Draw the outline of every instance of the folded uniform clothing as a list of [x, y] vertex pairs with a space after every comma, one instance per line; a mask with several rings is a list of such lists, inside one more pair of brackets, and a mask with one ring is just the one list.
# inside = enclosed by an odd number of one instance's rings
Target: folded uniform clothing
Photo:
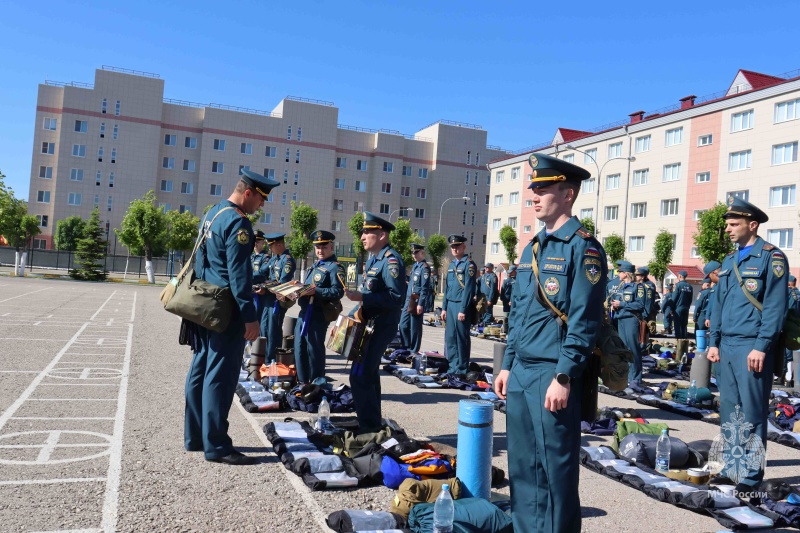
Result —
[[323, 387], [311, 384], [307, 384], [302, 386], [297, 386], [290, 390], [286, 395], [286, 401], [288, 405], [292, 410], [313, 413], [317, 412], [323, 397], [327, 398], [332, 413], [339, 413], [352, 412], [354, 409], [354, 402], [351, 390], [349, 386], [343, 385], [337, 388]]
[[285, 400], [285, 394], [275, 394], [267, 391], [259, 392], [244, 393], [239, 397], [242, 405], [247, 412], [254, 413], [273, 411], [278, 411], [286, 409], [288, 405]]
[[[463, 498], [454, 500], [453, 532], [513, 533], [512, 518], [497, 506], [481, 498]], [[433, 530], [433, 517], [434, 503], [419, 503], [411, 509], [408, 522], [409, 528], [416, 533], [428, 533]]]
[[414, 384], [419, 388], [428, 389], [436, 389], [449, 388], [448, 386], [440, 382], [434, 380], [431, 382], [419, 381]]
[[612, 447], [615, 451], [619, 450], [619, 446], [626, 436], [630, 434], [645, 434], [660, 435], [662, 430], [669, 429], [668, 424], [662, 423], [644, 424], [632, 421], [620, 421], [617, 425], [617, 430], [614, 436], [614, 442], [612, 443]]
[[326, 520], [327, 525], [333, 530], [339, 533], [353, 533], [361, 531], [381, 531], [385, 533], [392, 531], [403, 531], [407, 524], [406, 518], [395, 513], [380, 511], [354, 510], [344, 510], [331, 513]]
[[800, 434], [792, 431], [785, 431], [775, 425], [773, 421], [768, 419], [767, 424], [767, 438], [771, 441], [791, 447], [800, 449]]
[[610, 436], [616, 434], [617, 424], [617, 420], [613, 418], [603, 418], [601, 419], [597, 419], [591, 423], [584, 421], [581, 422], [581, 432], [584, 433], [600, 436]]
[[698, 407], [686, 405], [673, 400], [665, 400], [653, 395], [643, 395], [634, 400], [638, 403], [658, 408], [698, 420], [703, 419], [710, 415], [715, 413], [715, 411]]
[[761, 503], [761, 508], [766, 509], [779, 515], [786, 521], [789, 527], [800, 529], [800, 504], [793, 504], [788, 502], [776, 501], [770, 498], [764, 498]]
[[413, 359], [411, 351], [407, 349], [397, 349], [387, 355], [384, 355], [384, 359], [385, 359], [393, 363], [399, 363], [406, 364], [411, 363]]
[[447, 479], [427, 480], [421, 480], [407, 479], [402, 482], [399, 487], [397, 493], [393, 499], [390, 510], [393, 514], [397, 514], [407, 519], [414, 506], [419, 503], [433, 503], [439, 495], [443, 484], [449, 484], [452, 497], [455, 500], [460, 499], [462, 490], [461, 483], [456, 477]]

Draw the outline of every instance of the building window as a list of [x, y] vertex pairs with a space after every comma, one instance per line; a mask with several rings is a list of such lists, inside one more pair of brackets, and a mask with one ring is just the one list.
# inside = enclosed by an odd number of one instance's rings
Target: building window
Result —
[[680, 179], [680, 175], [681, 163], [670, 164], [664, 165], [663, 170], [662, 182], [678, 181]]
[[499, 171], [496, 173], [495, 182], [496, 183], [500, 183], [504, 181], [504, 176], [505, 172], [503, 171]]
[[678, 213], [679, 201], [680, 200], [676, 199], [661, 200], [661, 217], [672, 216], [676, 216]]
[[606, 190], [614, 190], [619, 189], [620, 183], [620, 174], [614, 174], [612, 175], [608, 175], [606, 181], [607, 181], [606, 186]]
[[288, 184], [288, 169], [285, 169], [284, 171], [283, 178], [283, 182], [284, 184]]
[[[53, 142], [43, 142], [42, 144], [42, 148], [41, 152], [44, 154], [53, 155], [55, 150], [55, 143]], [[74, 147], [79, 145], [74, 145], [73, 148], [73, 153], [74, 151]], [[84, 153], [85, 151], [85, 145], [84, 147]]]
[[502, 206], [503, 204], [503, 195], [501, 194], [499, 195], [495, 195], [494, 198], [494, 206], [497, 207]]
[[521, 167], [513, 167], [511, 171], [511, 180], [516, 180], [519, 178], [520, 168]]
[[340, 178], [336, 178], [334, 184], [334, 188], [337, 189], [345, 189], [345, 179]]
[[594, 193], [595, 187], [595, 178], [590, 178], [581, 182], [581, 194], [587, 194]]
[[695, 221], [699, 221], [702, 214], [706, 212], [708, 210], [706, 209], [703, 209], [699, 210], [694, 210], [693, 213], [693, 220]]
[[793, 248], [793, 229], [775, 229], [767, 231], [767, 241], [776, 246], [784, 250], [788, 250]]
[[474, 174], [474, 186], [477, 186], [478, 184], [479, 179], [479, 175], [477, 171], [475, 171]]
[[471, 164], [471, 151], [467, 151], [467, 153], [466, 164], [469, 165]]
[[700, 258], [699, 252], [697, 247], [692, 247], [690, 253], [690, 257], [693, 258]]
[[193, 172], [195, 171], [195, 161], [193, 160], [184, 159], [183, 162], [183, 169], [184, 171]]
[[418, 178], [427, 179], [428, 177], [428, 169], [426, 168], [420, 168], [418, 172]]
[[595, 148], [591, 148], [593, 149], [586, 150], [584, 154], [584, 164], [591, 164], [596, 163], [597, 149]]
[[696, 183], [709, 183], [711, 180], [711, 173], [707, 171], [708, 172], [701, 172], [696, 174]]
[[647, 202], [642, 202], [638, 203], [631, 203], [631, 219], [638, 219], [645, 218], [647, 214]]
[[402, 176], [409, 176], [409, 178], [412, 174], [412, 167], [410, 166], [405, 166], [405, 164], [402, 168]]
[[240, 146], [240, 153], [246, 155], [252, 155], [252, 144], [250, 143], [241, 143]]
[[96, 186], [101, 186], [102, 174], [100, 170], [97, 170], [96, 175]]
[[191, 207], [186, 205], [179, 205], [179, 213], [190, 212], [191, 212]]
[[364, 203], [362, 202], [357, 201], [355, 202], [354, 203], [354, 212], [363, 212], [364, 210]]
[[752, 109], [747, 111], [732, 114], [731, 117], [730, 131], [732, 133], [753, 128], [754, 111]]
[[104, 138], [105, 137], [105, 133], [106, 127], [105, 122], [101, 122], [99, 130], [99, 136], [100, 138]]
[[570, 163], [574, 163], [574, 154], [567, 154], [563, 156], [563, 160], [566, 162]]
[[224, 173], [224, 163], [222, 162], [218, 162], [214, 161], [213, 163], [212, 161], [212, 168], [211, 172], [214, 173], [220, 174]]
[[390, 212], [390, 204], [380, 204], [379, 209], [379, 213], [382, 214], [389, 214]]
[[792, 142], [794, 143], [789, 143], [777, 145], [773, 145], [772, 150], [772, 165], [777, 165], [789, 163], [797, 161], [798, 146], [798, 142]]
[[243, 175], [243, 171], [246, 170], [250, 170], [250, 166], [248, 165], [239, 165], [238, 175]]
[[682, 144], [683, 138], [683, 127], [672, 129], [665, 131], [665, 145], [666, 147]]
[[424, 188], [418, 188], [416, 192], [416, 197], [419, 199], [426, 199], [427, 197], [427, 190]]
[[296, 156], [295, 160], [296, 164], [299, 164], [300, 162], [301, 156], [301, 152], [298, 148], [298, 150], [296, 150]]
[[616, 206], [606, 206], [604, 210], [604, 221], [614, 221], [618, 220], [619, 207], [615, 205]]
[[37, 191], [37, 202], [40, 203], [50, 203], [50, 191]]
[[501, 220], [500, 218], [496, 218], [492, 220], [492, 229], [498, 231], [501, 229]]
[[339, 168], [347, 168], [347, 158], [345, 157], [337, 157], [336, 160], [336, 167]]
[[651, 135], [644, 136], [635, 138], [635, 143], [634, 147], [635, 153], [640, 153], [649, 151], [651, 147]]
[[268, 178], [274, 180], [275, 178], [275, 169], [265, 168], [264, 167], [264, 171], [263, 175]]
[[331, 226], [331, 231], [340, 231], [341, 229], [341, 221], [332, 221]]
[[173, 188], [173, 184], [171, 180], [161, 180], [160, 186], [160, 190], [163, 192], [172, 192]]
[[742, 199], [746, 201], [749, 201], [749, 190], [739, 190], [737, 191], [731, 191], [727, 193], [726, 198], [735, 197], [733, 198], [738, 198]]
[[81, 205], [82, 197], [81, 193], [76, 193], [70, 192], [68, 195], [68, 205], [75, 206], [79, 206]]
[[186, 136], [185, 139], [184, 147], [187, 148], [192, 149], [196, 149], [197, 145], [197, 138], [193, 137]]
[[225, 139], [214, 139], [213, 142], [213, 149], [217, 151], [224, 151], [225, 149]]
[[383, 166], [383, 172], [390, 173], [394, 172], [393, 171], [393, 163], [384, 161]]
[[712, 144], [713, 142], [713, 135], [711, 134], [706, 134], [708, 135], [703, 135], [698, 137], [698, 146], [702, 147], [703, 146], [707, 146]]
[[490, 244], [490, 253], [493, 254], [499, 254], [500, 248], [500, 247], [499, 243], [495, 242]]
[[80, 120], [75, 120], [75, 122], [74, 131], [80, 133], [87, 133], [88, 131], [88, 121]]
[[107, 110], [107, 100], [105, 97], [102, 101], [101, 108], [101, 112], [102, 114], [106, 114]]
[[300, 127], [298, 127], [297, 132], [297, 141], [300, 142], [302, 141], [302, 128]]
[[509, 205], [519, 204], [519, 197], [520, 193], [518, 192], [511, 192], [509, 195]]
[[115, 179], [115, 174], [114, 172], [110, 172], [109, 177], [109, 188], [113, 188]]
[[792, 120], [798, 119], [798, 110], [800, 106], [800, 99], [783, 102], [775, 104], [774, 122], [777, 123]]
[[39, 169], [39, 178], [48, 179], [52, 179], [52, 177], [53, 167], [47, 166], [40, 166]]
[[115, 124], [113, 128], [112, 139], [116, 140], [118, 137], [119, 128], [118, 124]]
[[357, 160], [357, 163], [356, 170], [366, 172], [367, 170], [367, 161], [365, 160]]
[[115, 116], [120, 116], [121, 110], [121, 101], [119, 100], [117, 100], [115, 104]]
[[465, 174], [465, 185], [469, 185], [470, 179], [470, 172], [467, 170]]
[[507, 221], [507, 225], [514, 229], [516, 229], [518, 225], [517, 221], [517, 217], [509, 217]]
[[729, 171], [738, 171], [752, 168], [751, 167], [752, 161], [752, 150], [746, 150], [744, 151], [729, 153]]
[[[43, 125], [43, 129], [52, 131], [56, 131], [57, 129], [57, 125], [58, 119], [48, 117], [44, 119]], [[81, 121], [76, 121], [76, 127], [77, 127], [77, 123]], [[78, 131], [77, 129], [75, 130]]]
[[796, 185], [789, 185], [770, 188], [770, 207], [794, 206], [796, 197]]
[[79, 169], [73, 168], [71, 171], [70, 176], [70, 180], [75, 181], [83, 181], [84, 176], [84, 172], [83, 169]]
[[102, 146], [101, 146], [98, 148], [97, 157], [98, 162], [102, 162], [103, 160], [104, 151], [104, 147]]
[[285, 156], [285, 162], [288, 163], [290, 159], [290, 148], [287, 147], [286, 149]]
[[169, 146], [176, 146], [176, 142], [177, 136], [173, 134], [165, 134], [164, 143], [164, 145]]
[[272, 222], [272, 214], [270, 213], [263, 213], [259, 221], [260, 223], [265, 224], [271, 224]]
[[366, 182], [364, 181], [356, 181], [355, 184], [355, 191], [360, 192], [366, 192]]
[[281, 214], [280, 221], [280, 225], [279, 223], [280, 228], [284, 228], [285, 226], [285, 215], [283, 214]]
[[633, 236], [629, 237], [629, 241], [628, 250], [632, 252], [637, 252], [644, 251], [644, 246], [645, 236]]
[[271, 158], [275, 158], [276, 156], [276, 151], [277, 151], [275, 146], [266, 146], [265, 151], [265, 156]]
[[116, 155], [117, 153], [116, 148], [112, 148], [111, 163], [114, 164], [116, 163]]
[[384, 182], [383, 184], [382, 182], [382, 193], [387, 194], [391, 194], [392, 186], [392, 185], [393, 184]]
[[[581, 209], [580, 212], [580, 219], [591, 218], [593, 218], [593, 208], [588, 208], [586, 209]], [[527, 201], [526, 201], [526, 207], [527, 205]], [[530, 200], [531, 204], [532, 206], [532, 200], [531, 202]]]
[[192, 194], [193, 192], [193, 184], [190, 182], [181, 182], [181, 193], [184, 194]]
[[174, 158], [170, 157], [164, 157], [162, 160], [162, 168], [169, 169], [174, 169]]
[[292, 127], [290, 124], [287, 129], [287, 140], [291, 140], [292, 138]]
[[425, 217], [425, 209], [423, 208], [416, 208], [415, 211], [415, 218], [418, 219], [424, 219]]
[[400, 196], [405, 197], [410, 197], [410, 186], [404, 186], [406, 187], [401, 187], [400, 192]]
[[86, 153], [86, 145], [78, 144], [74, 144], [72, 148], [72, 156], [79, 157], [85, 157]]
[[333, 201], [333, 210], [343, 211], [343, 200], [335, 199]]
[[473, 199], [472, 204], [473, 206], [477, 206], [477, 193], [474, 192], [473, 195]]
[[612, 144], [608, 146], [608, 157], [609, 159], [622, 157], [622, 142]]
[[36, 215], [37, 223], [39, 227], [47, 227], [48, 225], [48, 219], [49, 219], [48, 215]]
[[[525, 206], [526, 208], [534, 206], [533, 205], [533, 200], [531, 199], [526, 199], [525, 204]], [[488, 196], [487, 197], [488, 199]], [[487, 203], [488, 205], [488, 202]]]
[[526, 225], [524, 226], [523, 227], [523, 233], [531, 233], [532, 229], [532, 226], [530, 225]]
[[221, 196], [222, 194], [222, 185], [220, 184], [210, 184], [210, 195], [213, 196]]
[[283, 192], [282, 195], [281, 205], [285, 206], [286, 204], [287, 206], [287, 192]]

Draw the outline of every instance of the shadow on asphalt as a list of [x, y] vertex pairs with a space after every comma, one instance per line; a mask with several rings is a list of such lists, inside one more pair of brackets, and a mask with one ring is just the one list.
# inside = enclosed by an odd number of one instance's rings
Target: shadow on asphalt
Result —
[[587, 518], [607, 516], [609, 514], [605, 510], [594, 507], [582, 506], [581, 509], [581, 518]]
[[406, 394], [390, 393], [381, 395], [382, 400], [391, 401], [413, 405], [458, 402], [459, 400], [468, 399], [467, 395], [462, 394], [443, 392], [441, 388], [432, 390], [420, 389], [412, 385], [408, 386], [413, 389], [414, 394]]
[[[493, 457], [497, 457], [500, 456], [500, 451], [506, 452], [507, 448], [507, 437], [505, 432], [495, 432], [493, 435]], [[452, 434], [436, 435], [431, 435], [424, 437], [433, 442], [440, 442], [453, 448], [452, 454], [457, 450], [457, 446], [458, 434]], [[449, 450], [441, 453], [451, 453]]]

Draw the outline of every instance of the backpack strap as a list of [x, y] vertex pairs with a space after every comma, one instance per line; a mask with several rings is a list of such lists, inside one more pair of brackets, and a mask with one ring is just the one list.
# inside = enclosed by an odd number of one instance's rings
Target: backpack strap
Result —
[[[736, 258], [733, 258], [733, 269], [738, 281], [740, 288], [748, 300], [761, 312], [763, 312], [763, 305], [746, 290], [743, 280], [739, 271]], [[765, 250], [767, 246], [772, 246], [773, 249], [775, 247], [771, 245], [765, 245], [764, 248]]]
[[537, 259], [537, 255], [539, 244], [538, 240], [533, 244], [532, 263], [532, 268], [534, 276], [534, 280], [538, 289], [535, 293], [535, 296], [538, 302], [549, 311], [551, 315], [555, 318], [559, 326], [565, 327], [567, 326], [568, 316], [559, 310], [554, 305], [544, 294], [544, 290], [539, 281], [539, 268]]

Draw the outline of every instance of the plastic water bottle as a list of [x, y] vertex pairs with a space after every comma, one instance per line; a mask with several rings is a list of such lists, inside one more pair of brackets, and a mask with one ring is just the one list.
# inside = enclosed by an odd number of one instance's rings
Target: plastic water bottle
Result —
[[697, 391], [696, 380], [692, 380], [691, 384], [688, 390], [687, 397], [687, 405], [692, 406], [697, 403]]
[[452, 497], [450, 493], [450, 489], [449, 484], [444, 484], [439, 495], [436, 500], [434, 507], [434, 522], [433, 533], [452, 533], [453, 529], [454, 511], [454, 506]]
[[328, 402], [327, 397], [324, 396], [319, 406], [318, 411], [318, 421], [319, 429], [324, 432], [330, 428], [330, 405]]
[[277, 365], [274, 361], [270, 363], [268, 371], [268, 382], [269, 390], [272, 391], [275, 389], [278, 381], [278, 374]]
[[427, 364], [427, 356], [424, 352], [419, 355], [419, 367], [418, 372], [421, 376], [422, 375], [426, 374]]
[[656, 471], [662, 474], [666, 474], [669, 470], [671, 443], [666, 429], [663, 429], [657, 442], [656, 451], [656, 463], [655, 467]]

